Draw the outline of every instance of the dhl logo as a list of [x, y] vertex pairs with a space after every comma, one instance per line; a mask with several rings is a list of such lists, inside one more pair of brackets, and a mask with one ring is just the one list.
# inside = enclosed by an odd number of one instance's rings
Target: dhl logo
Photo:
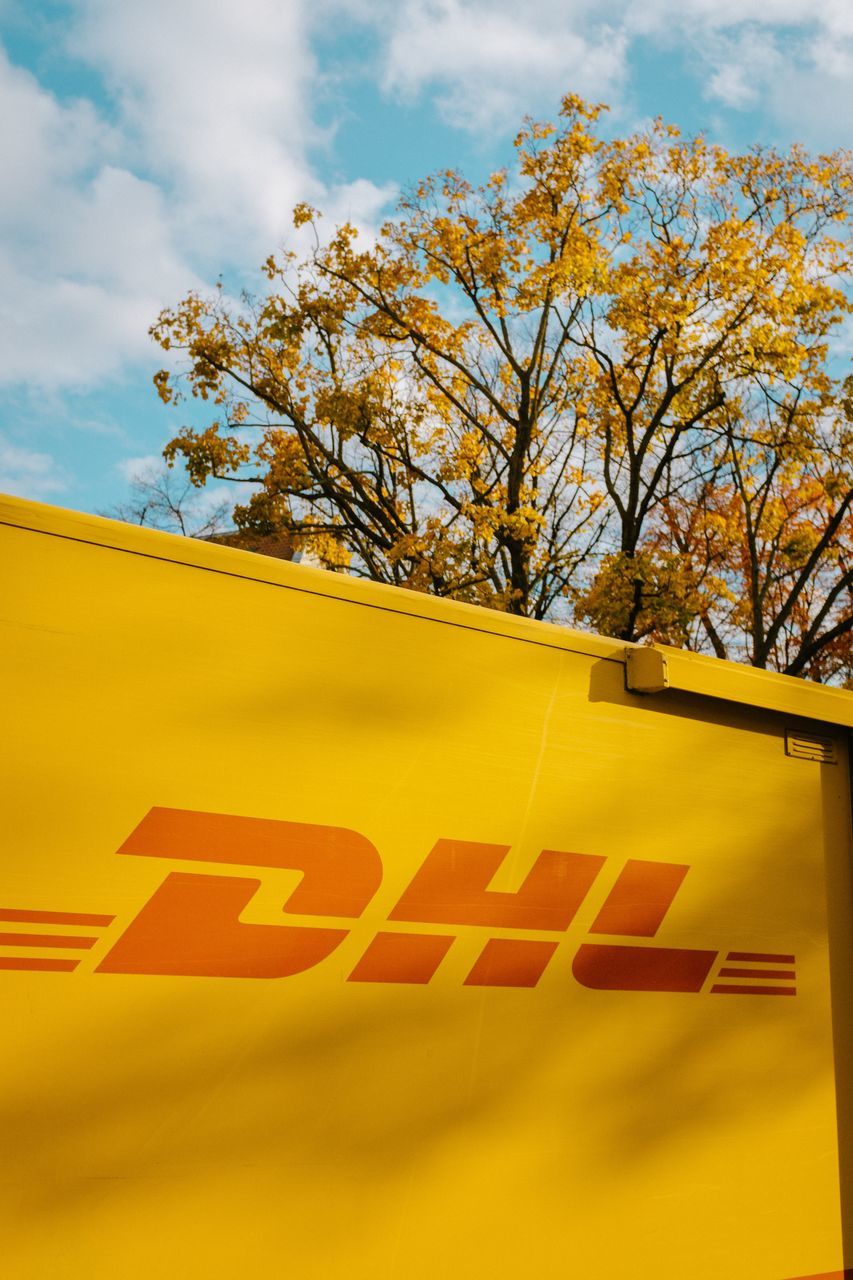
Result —
[[[488, 937], [464, 985], [535, 988], [607, 860], [604, 856], [543, 849], [516, 893], [488, 888], [509, 851], [509, 846], [439, 839], [386, 919], [391, 928], [377, 932], [347, 978], [352, 982], [428, 984], [457, 937], [454, 927], [542, 932], [543, 938]], [[329, 957], [351, 932], [342, 926], [246, 923], [239, 917], [262, 884], [256, 877], [171, 871], [94, 969], [99, 973], [272, 979], [303, 973]], [[285, 914], [343, 921], [360, 917], [379, 889], [383, 870], [378, 850], [363, 835], [345, 828], [154, 807], [117, 851], [121, 855], [295, 870], [303, 877], [282, 908]], [[712, 994], [795, 996], [794, 955], [668, 947], [603, 939], [651, 939], [656, 936], [689, 869], [687, 865], [631, 859], [624, 864], [588, 931], [593, 941], [583, 941], [574, 954], [571, 972], [581, 985], [597, 990], [699, 993], [710, 978]], [[91, 950], [100, 941], [99, 934], [0, 932], [0, 946], [65, 951], [62, 956], [3, 955], [0, 968], [49, 972], [73, 971], [81, 961], [66, 952]], [[0, 908], [0, 920], [23, 924], [99, 928], [112, 924], [114, 916]], [[400, 925], [446, 926], [447, 932], [425, 932]]]

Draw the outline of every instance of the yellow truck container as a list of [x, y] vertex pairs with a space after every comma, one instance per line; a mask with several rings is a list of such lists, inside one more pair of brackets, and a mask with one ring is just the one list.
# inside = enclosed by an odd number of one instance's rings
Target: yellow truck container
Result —
[[3, 720], [0, 978], [3, 1011], [0, 1266], [9, 1280], [278, 1277], [336, 1280], [565, 1277], [569, 1280], [829, 1280], [853, 1265], [853, 958], [848, 731], [853, 724], [853, 695], [674, 651], [642, 648], [9, 498], [0, 505]]

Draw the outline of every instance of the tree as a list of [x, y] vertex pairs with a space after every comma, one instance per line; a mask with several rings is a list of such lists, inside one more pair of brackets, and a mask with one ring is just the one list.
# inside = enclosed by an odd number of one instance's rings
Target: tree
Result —
[[212, 476], [254, 486], [234, 517], [243, 528], [287, 530], [325, 563], [385, 581], [535, 617], [585, 620], [628, 641], [648, 636], [828, 679], [842, 672], [851, 623], [850, 394], [832, 373], [830, 338], [851, 307], [843, 286], [850, 262], [845, 237], [853, 187], [849, 158], [761, 149], [734, 156], [660, 122], [626, 139], [604, 140], [597, 131], [603, 108], [566, 97], [559, 127], [527, 122], [516, 140], [517, 165], [476, 188], [451, 170], [423, 180], [371, 245], [346, 224], [321, 241], [319, 213], [298, 205], [294, 223], [314, 228], [314, 249], [300, 260], [289, 251], [266, 261], [270, 291], [262, 299], [190, 296], [161, 315], [151, 331], [164, 348], [184, 352], [185, 367], [155, 377], [164, 401], [180, 399], [182, 378], [195, 396], [215, 402], [218, 419], [204, 430], [182, 429], [165, 450], [201, 486]]
[[198, 490], [186, 476], [178, 477], [161, 463], [159, 466], [149, 466], [131, 480], [128, 500], [104, 512], [107, 516], [127, 522], [205, 540], [223, 534], [229, 529], [231, 511], [229, 503], [220, 497], [213, 503], [198, 503]]
[[579, 604], [587, 619], [603, 629], [617, 631], [629, 618], [634, 633], [766, 667], [819, 680], [853, 678], [853, 486], [851, 482], [853, 439], [849, 398], [828, 396], [810, 403], [794, 388], [780, 401], [765, 387], [756, 389], [749, 409], [732, 396], [700, 463], [688, 468], [683, 486], [663, 495], [643, 548], [631, 562], [616, 554], [607, 558], [592, 587]]
[[285, 532], [258, 532], [251, 529], [234, 529], [231, 519], [231, 504], [219, 494], [210, 494], [214, 501], [200, 502], [198, 490], [186, 477], [178, 478], [173, 471], [161, 465], [144, 470], [131, 481], [129, 500], [104, 512], [106, 516], [126, 522], [249, 551], [279, 559], [292, 559], [295, 549], [292, 538]]

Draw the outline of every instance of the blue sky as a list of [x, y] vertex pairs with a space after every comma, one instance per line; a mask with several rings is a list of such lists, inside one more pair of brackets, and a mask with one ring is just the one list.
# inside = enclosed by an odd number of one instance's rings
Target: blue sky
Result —
[[351, 218], [369, 234], [391, 209], [398, 190], [434, 168], [459, 166], [475, 181], [506, 161], [521, 117], [553, 118], [567, 90], [611, 104], [611, 128], [626, 132], [658, 114], [735, 149], [756, 141], [826, 150], [853, 143], [853, 2], [847, 0], [415, 0], [171, 0], [0, 0], [0, 154], [3, 178], [0, 202], [0, 490], [93, 512], [125, 499], [131, 478], [147, 469], [187, 416], [159, 405], [150, 382], [163, 360], [146, 334], [159, 309], [223, 276], [228, 284], [262, 287], [257, 268], [268, 253], [292, 241], [292, 204], [307, 198], [333, 221]]

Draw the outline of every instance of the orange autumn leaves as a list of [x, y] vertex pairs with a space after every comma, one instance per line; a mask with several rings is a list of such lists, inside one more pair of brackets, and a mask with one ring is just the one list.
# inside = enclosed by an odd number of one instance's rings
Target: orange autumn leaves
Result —
[[477, 188], [451, 170], [427, 178], [408, 194], [371, 244], [346, 224], [326, 234], [319, 213], [302, 204], [293, 221], [315, 229], [313, 251], [268, 258], [266, 296], [236, 302], [193, 295], [161, 314], [152, 331], [163, 347], [184, 353], [178, 369], [157, 374], [158, 391], [167, 402], [189, 391], [216, 406], [216, 420], [203, 430], [182, 429], [165, 451], [198, 485], [213, 477], [253, 482], [234, 517], [246, 529], [287, 531], [322, 562], [388, 582], [530, 616], [572, 621], [632, 640], [648, 637], [821, 679], [845, 679], [851, 672], [851, 430], [853, 395], [839, 368], [838, 329], [850, 311], [848, 221], [853, 185], [849, 157], [754, 149], [738, 157], [659, 122], [628, 139], [602, 136], [601, 109], [568, 95], [557, 126], [527, 123], [516, 140], [516, 164]]

